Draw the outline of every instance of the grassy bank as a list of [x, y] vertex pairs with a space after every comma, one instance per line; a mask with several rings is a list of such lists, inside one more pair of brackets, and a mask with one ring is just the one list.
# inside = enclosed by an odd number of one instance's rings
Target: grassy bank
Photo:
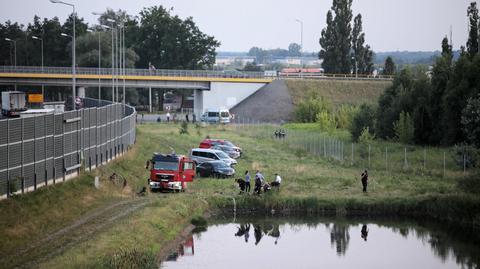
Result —
[[360, 105], [363, 103], [376, 104], [379, 96], [383, 93], [386, 88], [391, 85], [391, 81], [360, 81], [338, 80], [287, 80], [286, 82], [293, 99], [294, 104], [297, 104], [306, 98], [312, 93], [315, 93], [319, 96], [324, 97], [335, 105], [347, 104]]
[[[3, 242], [12, 242], [1, 246], [1, 251], [12, 258], [9, 264], [21, 264], [17, 259], [30, 257], [14, 257], [14, 253], [64, 226], [69, 225], [87, 212], [114, 203], [140, 200], [144, 206], [135, 208], [129, 216], [116, 219], [103, 228], [64, 248], [59, 253], [37, 263], [39, 268], [86, 268], [111, 267], [117, 257], [144, 256], [147, 261], [156, 255], [188, 225], [192, 217], [201, 215], [210, 210], [231, 211], [234, 197], [240, 212], [269, 212], [273, 209], [277, 211], [343, 215], [356, 214], [416, 216], [428, 216], [434, 219], [471, 225], [480, 222], [480, 201], [478, 197], [464, 193], [458, 189], [456, 176], [439, 177], [432, 174], [395, 174], [378, 171], [371, 174], [370, 193], [362, 194], [359, 178], [360, 168], [341, 164], [332, 160], [321, 158], [304, 151], [298, 151], [251, 130], [242, 130], [232, 127], [217, 127], [195, 128], [190, 124], [189, 135], [179, 135], [179, 125], [167, 124], [147, 124], [138, 127], [138, 137], [136, 147], [122, 159], [92, 174], [85, 174], [80, 179], [0, 203], [0, 214], [7, 217], [1, 220], [2, 227], [10, 227], [1, 231]], [[268, 181], [273, 180], [274, 173], [279, 173], [283, 179], [281, 191], [260, 196], [240, 195], [232, 180], [199, 179], [190, 184], [188, 192], [179, 194], [149, 194], [144, 198], [132, 198], [132, 193], [145, 185], [148, 172], [144, 169], [145, 162], [153, 152], [170, 152], [172, 147], [179, 154], [187, 154], [188, 150], [197, 146], [206, 135], [229, 139], [240, 145], [245, 153], [236, 168], [239, 177], [246, 170], [261, 169]], [[123, 190], [118, 186], [108, 183], [107, 177], [114, 171], [127, 179], [129, 188]], [[99, 191], [93, 188], [93, 177], [96, 173], [102, 177], [103, 186]], [[50, 244], [45, 244], [42, 248], [49, 249]], [[23, 234], [11, 231], [25, 231]], [[271, 131], [264, 129], [265, 135]]]

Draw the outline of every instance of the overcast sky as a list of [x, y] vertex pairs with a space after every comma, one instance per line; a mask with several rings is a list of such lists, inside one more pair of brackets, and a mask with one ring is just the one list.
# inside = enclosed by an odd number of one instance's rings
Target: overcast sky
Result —
[[[291, 1], [269, 0], [105, 0], [64, 0], [75, 4], [78, 14], [90, 23], [96, 23], [96, 17], [91, 15], [91, 11], [104, 11], [107, 7], [126, 10], [129, 14], [136, 15], [145, 7], [160, 5], [167, 7], [174, 7], [173, 13], [183, 17], [192, 16], [202, 31], [216, 37], [222, 44], [219, 51], [246, 51], [253, 46], [265, 48], [285, 48], [292, 42], [300, 43], [300, 25], [295, 19], [304, 21], [304, 51], [316, 51], [320, 49], [318, 41], [321, 31], [325, 26], [326, 11], [331, 7], [332, 0], [297, 0]], [[423, 51], [440, 49], [441, 39], [448, 34], [452, 25], [455, 50], [466, 43], [467, 35], [467, 7], [472, 0], [354, 0], [353, 7], [354, 14], [361, 13], [363, 17], [363, 24], [367, 42], [376, 52], [398, 50]], [[35, 14], [43, 18], [57, 16], [64, 21], [71, 9], [67, 6], [51, 3], [47, 0], [0, 0], [0, 21], [16, 21], [26, 24], [32, 21]]]

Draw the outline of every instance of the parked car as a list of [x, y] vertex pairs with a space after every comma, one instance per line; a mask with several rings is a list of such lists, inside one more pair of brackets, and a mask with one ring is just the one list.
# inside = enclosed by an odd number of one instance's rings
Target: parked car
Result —
[[190, 150], [190, 157], [196, 164], [200, 164], [206, 162], [219, 160], [225, 162], [225, 163], [230, 166], [238, 164], [237, 163], [236, 159], [231, 158], [225, 153], [223, 151], [212, 149], [199, 148], [195, 149]]
[[223, 151], [224, 152], [230, 157], [234, 159], [236, 159], [240, 157], [240, 152], [239, 152], [234, 148], [230, 146], [224, 145], [216, 145], [212, 147], [212, 149], [219, 150]]
[[206, 162], [199, 164], [196, 168], [196, 172], [197, 176], [204, 177], [213, 177], [222, 178], [231, 177], [235, 175], [235, 170], [224, 162], [222, 161], [209, 161], [211, 162]]
[[236, 151], [241, 155], [242, 153], [242, 149], [231, 142], [227, 140], [217, 139], [205, 139], [200, 143], [199, 148], [211, 148], [218, 145], [224, 145], [228, 146], [232, 148]]

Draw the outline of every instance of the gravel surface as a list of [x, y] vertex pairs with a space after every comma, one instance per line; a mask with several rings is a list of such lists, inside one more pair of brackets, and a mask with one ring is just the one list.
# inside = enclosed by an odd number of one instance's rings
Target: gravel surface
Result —
[[294, 105], [285, 81], [281, 80], [276, 80], [265, 86], [231, 109], [230, 112], [235, 114], [235, 120], [238, 122], [242, 122], [242, 120], [252, 120], [264, 122], [284, 122], [292, 120], [294, 115]]

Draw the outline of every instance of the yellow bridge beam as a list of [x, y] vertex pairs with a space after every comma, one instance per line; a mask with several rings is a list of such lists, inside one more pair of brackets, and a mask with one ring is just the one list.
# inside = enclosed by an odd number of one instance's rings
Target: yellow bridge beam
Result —
[[[192, 77], [184, 76], [186, 77], [172, 76], [134, 76], [126, 75], [128, 76], [117, 76], [120, 81], [125, 77], [125, 80], [162, 81], [181, 81], [204, 82], [226, 82], [249, 83], [269, 83], [273, 81], [273, 79], [257, 78], [232, 78], [210, 77]], [[0, 73], [0, 78], [20, 78], [43, 79], [72, 79], [72, 74], [55, 74], [33, 73]], [[112, 79], [111, 75], [76, 74], [76, 79], [103, 79], [105, 80]]]

